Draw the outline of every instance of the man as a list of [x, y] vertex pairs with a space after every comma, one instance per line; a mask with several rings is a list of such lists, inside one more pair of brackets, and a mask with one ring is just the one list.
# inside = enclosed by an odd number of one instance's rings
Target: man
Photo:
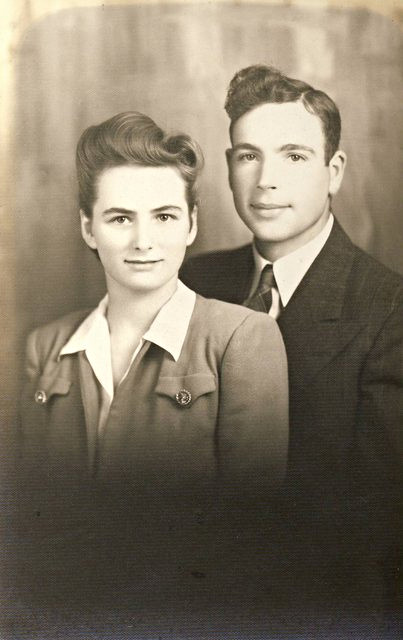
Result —
[[318, 592], [327, 588], [329, 597], [340, 592], [359, 598], [357, 607], [392, 599], [397, 568], [397, 507], [399, 491], [398, 432], [402, 419], [403, 353], [402, 325], [403, 297], [402, 279], [353, 245], [331, 213], [331, 200], [341, 185], [347, 156], [339, 148], [341, 124], [338, 108], [327, 95], [268, 66], [256, 65], [237, 72], [230, 84], [225, 107], [230, 119], [231, 148], [227, 152], [230, 185], [238, 214], [254, 235], [254, 244], [194, 257], [187, 262], [181, 275], [183, 281], [206, 297], [213, 297], [265, 311], [277, 319], [284, 338], [289, 362], [290, 402], [290, 443], [288, 478], [284, 488], [282, 517], [287, 514], [288, 553]]

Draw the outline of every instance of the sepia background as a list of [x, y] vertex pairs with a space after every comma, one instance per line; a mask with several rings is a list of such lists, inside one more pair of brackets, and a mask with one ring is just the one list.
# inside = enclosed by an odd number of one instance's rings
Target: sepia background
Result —
[[288, 0], [283, 2], [152, 2], [71, 7], [32, 19], [33, 2], [20, 2], [20, 33], [8, 55], [12, 58], [12, 117], [7, 133], [8, 200], [4, 217], [2, 267], [6, 293], [5, 330], [0, 338], [6, 359], [2, 372], [7, 403], [3, 416], [12, 414], [18, 387], [24, 340], [29, 329], [74, 309], [94, 305], [105, 291], [101, 267], [80, 238], [74, 169], [75, 144], [83, 129], [120, 111], [136, 109], [150, 115], [162, 128], [187, 132], [199, 141], [205, 153], [206, 165], [201, 183], [200, 232], [192, 252], [237, 246], [249, 240], [249, 234], [236, 215], [228, 186], [224, 151], [228, 145], [228, 120], [223, 107], [227, 85], [236, 70], [257, 62], [272, 64], [291, 76], [300, 78], [329, 93], [341, 108], [343, 124], [342, 146], [349, 157], [344, 185], [334, 204], [335, 214], [355, 242], [390, 267], [403, 273], [402, 176], [402, 33], [398, 23], [399, 4], [386, 15], [370, 8]]

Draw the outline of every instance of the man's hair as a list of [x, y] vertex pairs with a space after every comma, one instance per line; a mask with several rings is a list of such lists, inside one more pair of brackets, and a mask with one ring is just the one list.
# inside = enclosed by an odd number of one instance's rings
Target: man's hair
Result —
[[325, 142], [325, 163], [328, 164], [330, 160], [339, 147], [341, 128], [341, 120], [338, 108], [332, 99], [325, 93], [300, 80], [289, 78], [273, 67], [265, 65], [253, 65], [237, 72], [230, 83], [225, 103], [225, 108], [231, 120], [230, 134], [235, 122], [244, 114], [254, 108], [265, 103], [271, 103], [302, 102], [307, 111], [319, 117], [321, 121]]
[[197, 201], [196, 182], [203, 164], [203, 157], [200, 146], [186, 134], [168, 135], [147, 116], [135, 111], [131, 111], [118, 114], [99, 124], [87, 128], [82, 134], [77, 145], [76, 156], [76, 164], [79, 192], [79, 206], [88, 217], [92, 217], [92, 209], [97, 196], [97, 181], [102, 171], [109, 168], [128, 165], [152, 167], [167, 166], [177, 168], [185, 183], [187, 205], [190, 213]]

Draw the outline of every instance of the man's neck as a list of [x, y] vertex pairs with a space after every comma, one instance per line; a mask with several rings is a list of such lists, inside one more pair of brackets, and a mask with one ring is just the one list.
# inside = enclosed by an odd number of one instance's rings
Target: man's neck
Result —
[[331, 213], [329, 207], [323, 216], [313, 225], [303, 233], [287, 239], [287, 240], [275, 242], [269, 241], [262, 241], [255, 237], [255, 245], [260, 254], [267, 260], [273, 263], [277, 260], [289, 254], [306, 245], [321, 233], [328, 221]]

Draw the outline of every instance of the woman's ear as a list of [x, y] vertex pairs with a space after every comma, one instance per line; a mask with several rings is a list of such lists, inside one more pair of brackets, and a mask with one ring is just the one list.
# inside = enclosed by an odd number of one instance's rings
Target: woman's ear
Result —
[[190, 229], [189, 231], [186, 245], [189, 246], [193, 243], [196, 237], [198, 229], [197, 218], [198, 210], [196, 205], [195, 205], [190, 213]]
[[92, 219], [87, 216], [82, 209], [80, 209], [81, 229], [81, 233], [84, 240], [88, 246], [92, 249], [96, 249], [97, 247], [95, 239], [92, 233]]

